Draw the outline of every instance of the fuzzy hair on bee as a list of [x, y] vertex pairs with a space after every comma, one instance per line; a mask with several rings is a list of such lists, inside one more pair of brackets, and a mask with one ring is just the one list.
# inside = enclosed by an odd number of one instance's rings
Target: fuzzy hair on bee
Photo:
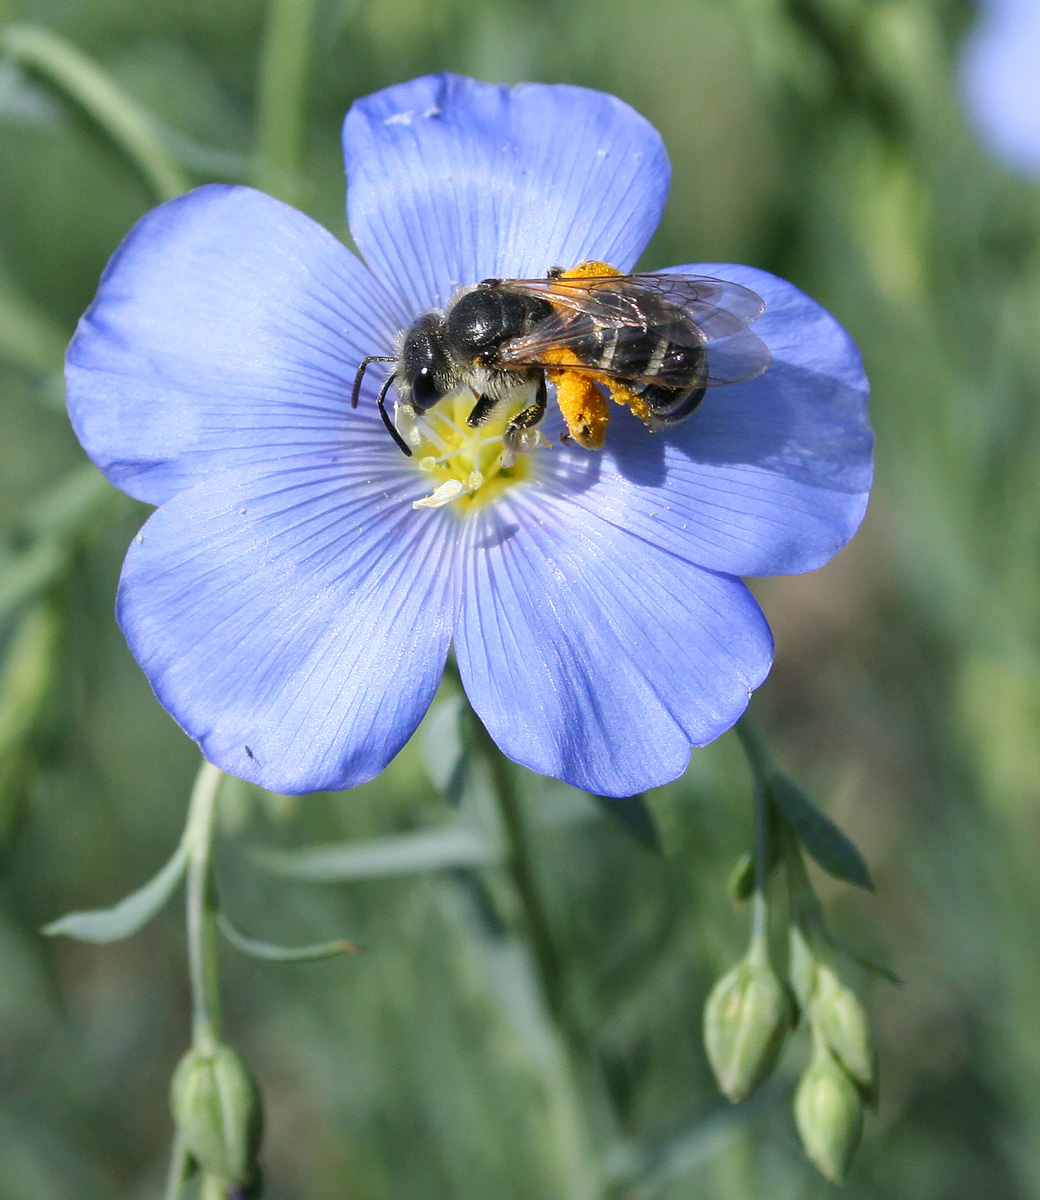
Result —
[[[371, 361], [394, 363], [377, 396], [380, 413], [395, 442], [408, 456], [421, 440], [417, 419], [443, 399], [468, 387], [475, 400], [466, 424], [479, 428], [499, 405], [533, 390], [533, 399], [509, 421], [502, 439], [507, 454], [521, 451], [526, 433], [540, 425], [548, 404], [547, 382], [552, 382], [570, 439], [590, 450], [602, 448], [610, 415], [606, 395], [629, 408], [652, 430], [670, 426], [693, 414], [709, 387], [750, 380], [768, 369], [769, 349], [748, 326], [764, 312], [763, 300], [746, 287], [711, 277], [667, 273], [623, 275], [607, 263], [586, 262], [573, 269], [552, 268], [543, 279], [487, 279], [457, 292], [444, 310], [430, 310], [396, 336], [393, 356], [369, 356], [360, 365], [352, 395], [352, 408], [358, 402], [363, 374]], [[398, 397], [393, 420], [384, 401], [392, 384]]]

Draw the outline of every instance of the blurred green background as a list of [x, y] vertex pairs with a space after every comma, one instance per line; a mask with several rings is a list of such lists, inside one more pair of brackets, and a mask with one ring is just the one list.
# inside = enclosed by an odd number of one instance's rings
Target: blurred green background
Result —
[[[821, 881], [832, 925], [847, 940], [887, 961], [905, 980], [901, 988], [860, 976], [880, 1049], [883, 1098], [845, 1188], [848, 1197], [937, 1200], [1040, 1197], [1040, 652], [1040, 404], [1040, 189], [1001, 170], [967, 129], [956, 91], [956, 57], [974, 11], [952, 0], [284, 0], [268, 9], [257, 0], [0, 0], [0, 23], [29, 22], [61, 35], [93, 61], [173, 162], [173, 177], [147, 180], [105, 123], [32, 64], [24, 27], [6, 32], [0, 76], [0, 516], [7, 543], [0, 565], [0, 1200], [107, 1200], [160, 1195], [171, 1133], [165, 1088], [190, 1031], [179, 906], [127, 941], [102, 948], [40, 938], [37, 928], [66, 910], [112, 903], [155, 871], [176, 844], [198, 755], [154, 700], [111, 619], [121, 555], [147, 510], [96, 486], [62, 412], [60, 355], [111, 251], [160, 190], [217, 178], [257, 182], [300, 205], [345, 239], [339, 123], [354, 97], [431, 69], [454, 69], [492, 80], [572, 81], [615, 92], [661, 129], [676, 169], [668, 210], [644, 266], [728, 259], [788, 276], [833, 311], [859, 340], [874, 387], [878, 480], [865, 528], [831, 565], [807, 577], [755, 584], [777, 636], [777, 666], [752, 707], [779, 759], [866, 851], [878, 886], [876, 898]], [[236, 790], [218, 860], [227, 906], [252, 933], [294, 942], [352, 936], [365, 954], [306, 966], [259, 964], [229, 949], [224, 957], [227, 1034], [252, 1062], [268, 1102], [267, 1195], [334, 1200], [593, 1200], [782, 1200], [831, 1194], [799, 1151], [788, 1101], [806, 1047], [797, 1042], [760, 1100], [732, 1108], [717, 1095], [700, 1046], [700, 1010], [711, 982], [743, 952], [748, 916], [729, 900], [725, 879], [750, 838], [749, 782], [732, 734], [695, 756], [685, 778], [649, 797], [663, 845], [654, 855], [579, 792], [527, 775], [523, 812], [557, 966], [550, 1020], [530, 947], [499, 923], [486, 898], [512, 903], [502, 868], [420, 874], [329, 887], [276, 879], [257, 866], [249, 847], [360, 839], [450, 824], [459, 818], [432, 786], [414, 744], [377, 781], [351, 793], [286, 801]]]

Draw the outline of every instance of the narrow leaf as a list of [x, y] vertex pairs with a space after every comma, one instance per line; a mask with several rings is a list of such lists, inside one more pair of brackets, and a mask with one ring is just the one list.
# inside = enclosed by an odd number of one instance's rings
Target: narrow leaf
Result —
[[874, 886], [864, 859], [854, 844], [832, 821], [817, 808], [799, 788], [783, 775], [774, 772], [768, 782], [770, 796], [798, 839], [820, 867], [837, 879], [871, 890]]
[[651, 811], [641, 793], [628, 797], [611, 797], [592, 794], [592, 798], [637, 841], [646, 848], [658, 854], [661, 850], [660, 837]]
[[900, 976], [882, 963], [865, 955], [851, 947], [845, 942], [828, 934], [827, 941], [838, 952], [867, 971], [897, 986], [901, 986], [904, 981]]
[[754, 856], [749, 852], [745, 852], [738, 860], [729, 879], [729, 888], [736, 902], [741, 903], [749, 899], [754, 892], [755, 880]]
[[[756, 874], [754, 855], [749, 851], [740, 856], [729, 879], [729, 888], [737, 904], [748, 900], [755, 890]], [[782, 857], [775, 828], [775, 822], [770, 821], [770, 835], [767, 839], [768, 860], [766, 866], [766, 879], [770, 877]]]
[[355, 943], [342, 939], [299, 947], [286, 947], [255, 938], [240, 930], [223, 912], [218, 912], [217, 919], [220, 930], [235, 948], [248, 955], [266, 961], [289, 962], [309, 962], [330, 958], [345, 953], [359, 952], [359, 948]]
[[114, 906], [106, 909], [70, 913], [44, 927], [42, 932], [49, 936], [63, 935], [94, 943], [106, 943], [124, 938], [136, 932], [158, 913], [174, 892], [186, 868], [188, 853], [188, 846], [182, 841], [171, 858], [149, 882]]
[[313, 882], [335, 883], [438, 870], [492, 865], [500, 859], [499, 853], [474, 829], [457, 826], [402, 835], [370, 841], [337, 844], [287, 852], [259, 849], [254, 852], [257, 861], [273, 874]]

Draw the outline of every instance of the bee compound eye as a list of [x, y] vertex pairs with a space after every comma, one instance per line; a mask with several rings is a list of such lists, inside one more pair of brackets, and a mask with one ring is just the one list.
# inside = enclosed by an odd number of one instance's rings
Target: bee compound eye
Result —
[[433, 406], [441, 397], [435, 381], [432, 369], [424, 366], [417, 374], [412, 384], [412, 392], [414, 407], [421, 412]]

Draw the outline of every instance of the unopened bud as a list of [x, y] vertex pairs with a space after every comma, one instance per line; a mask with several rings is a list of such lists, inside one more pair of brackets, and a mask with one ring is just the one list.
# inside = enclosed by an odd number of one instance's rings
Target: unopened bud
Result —
[[239, 1192], [250, 1185], [256, 1176], [256, 1160], [262, 1129], [262, 1111], [259, 1093], [250, 1071], [238, 1053], [229, 1046], [208, 1038], [196, 1044], [182, 1059], [175, 1072], [171, 1086], [171, 1105], [176, 1126], [188, 1150], [206, 1176], [222, 1187], [225, 1194]]
[[807, 1156], [826, 1179], [837, 1184], [842, 1182], [861, 1139], [863, 1122], [863, 1104], [856, 1085], [825, 1044], [817, 1039], [813, 1060], [799, 1082], [794, 1101], [796, 1125]]
[[875, 1069], [875, 1056], [865, 1013], [858, 999], [851, 989], [844, 985], [830, 966], [825, 963], [818, 963], [811, 1007], [811, 1022], [856, 1082], [864, 1089], [870, 1089], [874, 1081]]
[[771, 1073], [792, 1023], [791, 1001], [785, 986], [770, 966], [764, 938], [756, 938], [744, 959], [717, 982], [706, 1002], [704, 1014], [704, 1036], [706, 1052], [720, 1089], [727, 1098], [734, 1102], [745, 1098]]

